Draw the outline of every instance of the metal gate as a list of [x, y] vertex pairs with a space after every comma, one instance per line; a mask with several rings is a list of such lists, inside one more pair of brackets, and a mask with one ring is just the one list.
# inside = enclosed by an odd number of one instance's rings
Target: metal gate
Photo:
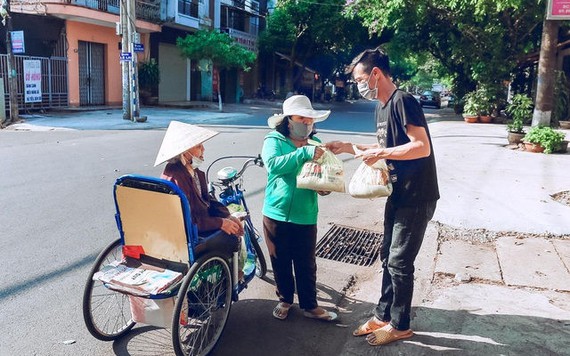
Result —
[[[68, 96], [67, 75], [68, 63], [66, 55], [67, 49], [67, 41], [65, 32], [63, 30], [51, 56], [50, 58], [21, 55], [15, 55], [15, 70], [17, 74], [17, 93], [18, 107], [20, 111], [50, 108], [64, 107], [68, 107]], [[24, 88], [23, 61], [29, 59], [41, 61], [42, 83], [42, 103], [24, 103]], [[10, 104], [9, 83], [7, 66], [8, 54], [0, 54], [0, 80], [4, 80], [6, 110], [9, 111]]]
[[105, 56], [103, 44], [81, 41], [79, 41], [78, 56], [79, 54], [79, 78], [80, 100], [80, 106], [97, 105], [105, 105], [105, 90], [104, 73], [105, 75], [104, 60]]

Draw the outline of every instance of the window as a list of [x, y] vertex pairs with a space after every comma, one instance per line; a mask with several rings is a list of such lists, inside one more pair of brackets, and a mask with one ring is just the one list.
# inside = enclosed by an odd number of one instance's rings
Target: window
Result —
[[178, 13], [181, 14], [193, 17], [198, 18], [198, 1], [196, 0], [195, 1], [189, 0], [178, 0]]

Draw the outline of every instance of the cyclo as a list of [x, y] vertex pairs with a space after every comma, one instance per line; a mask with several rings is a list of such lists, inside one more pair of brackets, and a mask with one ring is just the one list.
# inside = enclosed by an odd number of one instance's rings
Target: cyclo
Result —
[[[202, 255], [195, 255], [194, 250], [199, 241], [196, 226], [192, 222], [189, 205], [186, 197], [179, 187], [168, 181], [153, 177], [134, 175], [126, 175], [117, 179], [114, 185], [115, 215], [120, 237], [105, 248], [98, 256], [89, 274], [83, 297], [83, 316], [88, 330], [97, 339], [107, 341], [118, 339], [128, 333], [137, 322], [171, 328], [173, 347], [176, 355], [207, 355], [214, 348], [224, 329], [233, 302], [238, 301], [238, 295], [255, 276], [263, 277], [267, 271], [266, 261], [259, 243], [260, 238], [251, 221], [242, 188], [242, 175], [251, 165], [264, 166], [261, 157], [239, 156], [229, 156], [217, 159], [208, 168], [208, 172], [214, 163], [224, 159], [232, 158], [247, 159], [239, 171], [232, 167], [225, 167], [218, 172], [217, 179], [209, 184], [209, 191], [230, 209], [239, 212], [244, 225], [245, 260], [243, 264], [243, 278], [238, 279], [238, 252], [229, 260], [215, 251], [206, 252]], [[178, 280], [163, 289], [146, 287], [155, 282], [178, 273]], [[125, 272], [134, 270], [124, 278], [104, 278], [105, 273]], [[135, 284], [134, 279], [142, 279], [146, 284]], [[138, 278], [146, 273], [156, 278]]]

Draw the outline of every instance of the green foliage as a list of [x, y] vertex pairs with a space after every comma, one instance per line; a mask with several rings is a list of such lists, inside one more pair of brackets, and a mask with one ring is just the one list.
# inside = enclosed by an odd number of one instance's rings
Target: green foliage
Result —
[[479, 105], [477, 101], [475, 96], [475, 92], [470, 92], [465, 95], [463, 99], [464, 103], [463, 112], [466, 115], [474, 115], [472, 116], [478, 115], [479, 107]]
[[472, 115], [490, 115], [492, 108], [492, 104], [493, 98], [489, 89], [485, 86], [481, 86], [476, 90], [465, 95], [464, 99], [465, 103], [464, 108], [464, 113]]
[[507, 125], [508, 131], [518, 133], [524, 133], [523, 127], [524, 123], [528, 122], [532, 119], [533, 103], [531, 98], [523, 94], [517, 94], [513, 96], [511, 103], [507, 105], [506, 112], [510, 115], [512, 119]]
[[[345, 0], [298, 1], [293, 0], [278, 0], [274, 11], [267, 17], [267, 28], [259, 35], [259, 46], [261, 55], [271, 54], [278, 51], [292, 58], [290, 64], [297, 62], [315, 69], [325, 78], [331, 78], [334, 72], [344, 73], [344, 66], [359, 52], [365, 48], [379, 44], [378, 38], [370, 38], [368, 32], [359, 19], [350, 19], [343, 16], [342, 12]], [[290, 84], [301, 78], [291, 78]]]
[[561, 132], [553, 130], [551, 127], [536, 126], [531, 128], [524, 138], [524, 141], [531, 143], [538, 144], [544, 148], [544, 153], [551, 153], [559, 149], [560, 146], [565, 137], [565, 134]]
[[160, 81], [160, 73], [158, 64], [154, 58], [152, 58], [148, 61], [140, 62], [138, 66], [138, 79], [139, 85], [141, 89], [150, 91], [154, 87], [158, 85]]
[[543, 0], [436, 0], [432, 1], [416, 0], [387, 0], [383, 1], [349, 0], [345, 11], [348, 16], [360, 18], [371, 33], [392, 33], [391, 43], [396, 42], [411, 53], [428, 52], [442, 64], [454, 80], [454, 93], [460, 97], [479, 86], [502, 82], [509, 79], [520, 61], [526, 54], [538, 51], [545, 6]]
[[181, 51], [183, 56], [190, 59], [195, 60], [209, 59], [213, 62], [215, 66], [222, 68], [239, 68], [247, 71], [250, 69], [249, 65], [255, 62], [256, 54], [240, 45], [231, 37], [227, 33], [222, 33], [216, 30], [200, 30], [193, 34], [188, 34], [185, 38], [177, 37], [177, 46]]

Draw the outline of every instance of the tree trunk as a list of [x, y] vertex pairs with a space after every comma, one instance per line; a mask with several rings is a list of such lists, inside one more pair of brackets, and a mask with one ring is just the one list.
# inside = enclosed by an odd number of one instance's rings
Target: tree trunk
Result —
[[543, 26], [538, 72], [538, 79], [536, 101], [532, 122], [532, 126], [536, 126], [541, 125], [546, 126], [550, 126], [553, 104], [553, 97], [555, 80], [556, 53], [557, 49], [559, 22], [555, 20], [548, 20], [545, 18]]

